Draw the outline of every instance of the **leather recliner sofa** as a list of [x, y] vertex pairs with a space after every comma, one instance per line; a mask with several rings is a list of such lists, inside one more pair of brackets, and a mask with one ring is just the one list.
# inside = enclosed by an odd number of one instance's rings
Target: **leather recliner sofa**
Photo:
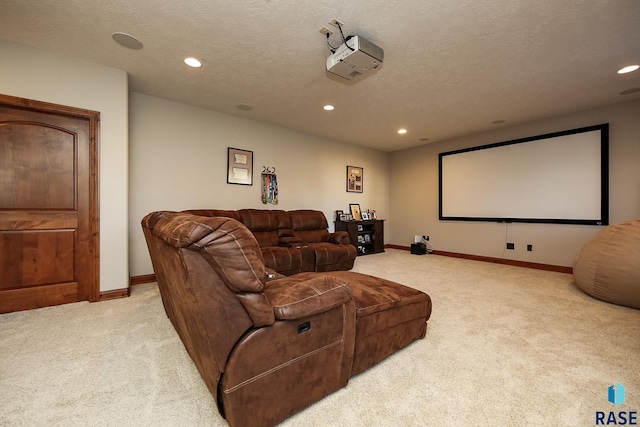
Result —
[[329, 233], [328, 228], [328, 223], [323, 212], [315, 210], [294, 210], [290, 211], [278, 210], [243, 209], [235, 211], [229, 210], [195, 209], [183, 211], [201, 216], [214, 217], [228, 217], [236, 219], [245, 225], [254, 235], [260, 246], [266, 266], [284, 275], [291, 275], [306, 271], [325, 271], [350, 270], [353, 266], [357, 254], [355, 246], [351, 244], [348, 233], [343, 231]]
[[361, 372], [426, 334], [426, 323], [431, 313], [431, 299], [423, 292], [387, 280], [349, 271], [306, 272], [285, 276], [265, 267], [262, 251], [255, 236], [239, 221], [229, 217], [203, 217], [185, 212], [152, 212], [141, 221], [165, 309], [200, 374], [216, 400], [220, 412], [231, 426], [272, 426], [347, 384], [350, 377]]

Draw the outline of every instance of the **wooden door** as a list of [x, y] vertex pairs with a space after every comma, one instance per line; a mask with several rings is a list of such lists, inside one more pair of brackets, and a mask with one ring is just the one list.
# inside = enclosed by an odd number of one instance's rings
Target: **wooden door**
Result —
[[99, 298], [99, 262], [97, 154], [97, 141], [99, 113], [91, 111], [0, 95], [0, 313], [29, 309], [86, 300], [96, 302]]

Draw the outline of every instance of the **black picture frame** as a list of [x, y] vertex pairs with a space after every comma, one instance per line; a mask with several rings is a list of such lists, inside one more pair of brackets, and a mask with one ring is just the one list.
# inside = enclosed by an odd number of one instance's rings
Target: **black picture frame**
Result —
[[227, 161], [228, 159], [227, 184], [249, 185], [253, 185], [253, 152], [246, 150], [236, 148], [228, 147], [228, 154]]

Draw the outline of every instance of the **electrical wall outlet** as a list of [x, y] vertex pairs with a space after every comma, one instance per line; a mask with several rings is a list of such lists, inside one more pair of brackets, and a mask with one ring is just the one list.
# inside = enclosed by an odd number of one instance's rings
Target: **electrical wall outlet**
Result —
[[427, 241], [429, 241], [430, 237], [427, 235], [423, 235], [422, 238]]
[[514, 250], [515, 248], [515, 244], [513, 243], [506, 243], [506, 249], [510, 250]]
[[318, 31], [322, 34], [329, 35], [329, 37], [332, 33], [333, 35], [333, 31], [328, 28], [324, 26]]
[[533, 249], [533, 248], [532, 244], [527, 244], [527, 251], [532, 251]]
[[330, 25], [337, 27], [337, 28], [344, 27], [344, 22], [341, 21], [336, 18], [334, 18], [329, 22], [329, 26]]

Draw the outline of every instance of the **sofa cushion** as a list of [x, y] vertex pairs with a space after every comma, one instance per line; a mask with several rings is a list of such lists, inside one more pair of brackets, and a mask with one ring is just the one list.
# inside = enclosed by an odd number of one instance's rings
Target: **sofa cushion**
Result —
[[313, 243], [308, 243], [308, 247], [314, 251], [315, 255], [315, 271], [322, 272], [341, 270], [348, 270], [352, 268], [357, 255], [355, 246], [348, 244], [339, 245], [334, 243], [324, 242], [317, 242]]
[[303, 259], [304, 251], [303, 251], [296, 247], [273, 246], [261, 247], [262, 256], [265, 266], [285, 275], [295, 274], [303, 271]]
[[294, 210], [289, 212], [295, 236], [298, 237], [307, 242], [318, 242], [327, 241], [329, 233], [327, 220], [323, 212], [312, 210]]
[[237, 211], [243, 224], [253, 233], [260, 247], [278, 246], [279, 240], [278, 233], [279, 219], [277, 213], [278, 211], [269, 210], [247, 209], [243, 209], [238, 211]]
[[195, 246], [199, 251], [218, 273], [229, 288], [235, 292], [261, 292], [266, 280], [266, 272], [261, 250], [251, 232], [239, 222], [231, 218], [219, 217], [204, 217], [186, 213], [170, 213], [157, 220], [153, 230], [154, 234], [170, 245], [178, 247]]
[[326, 229], [329, 227], [325, 216], [323, 212], [315, 210], [293, 210], [289, 212], [294, 230], [303, 230]]

